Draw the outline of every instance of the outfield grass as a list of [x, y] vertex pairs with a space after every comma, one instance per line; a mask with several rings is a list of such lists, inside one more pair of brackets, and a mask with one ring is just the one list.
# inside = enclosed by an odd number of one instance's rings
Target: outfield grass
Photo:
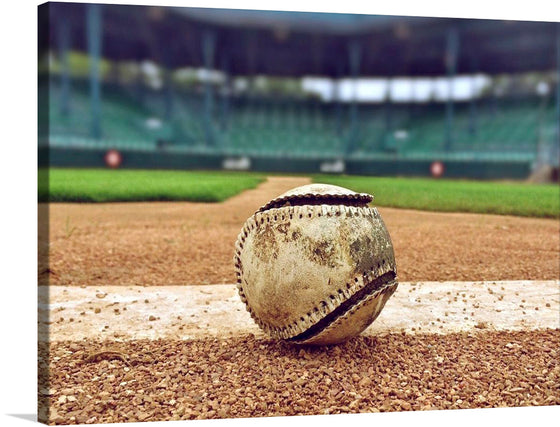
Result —
[[[53, 168], [48, 171], [49, 177], [49, 190], [47, 191], [44, 185], [39, 185], [39, 201], [62, 202], [101, 202], [134, 201], [166, 201], [177, 200], [201, 202], [220, 202], [247, 189], [254, 188], [265, 179], [264, 175], [236, 172], [202, 172], [180, 171], [142, 170], [75, 169], [63, 169]], [[40, 172], [39, 177], [45, 177]]]
[[560, 218], [560, 190], [558, 186], [553, 184], [548, 185], [517, 183], [465, 181], [459, 180], [439, 180], [423, 178], [388, 178], [374, 177], [321, 175], [313, 177], [314, 181], [337, 185], [351, 189], [358, 192], [365, 192], [375, 195], [374, 205], [433, 211], [482, 213], [551, 218]]
[[[433, 211], [487, 213], [533, 217], [560, 218], [560, 188], [556, 185], [542, 185], [518, 183], [485, 182], [420, 178], [397, 178], [326, 175], [314, 175], [313, 181], [338, 185], [360, 192], [366, 192], [375, 195], [374, 205]], [[49, 192], [43, 185], [39, 186], [39, 200], [54, 202], [106, 202], [129, 201], [173, 201], [220, 202], [247, 189], [254, 188], [266, 178], [264, 174], [238, 172], [209, 172], [141, 170], [75, 169], [54, 168], [49, 170]], [[39, 173], [40, 178], [44, 178], [44, 173]]]

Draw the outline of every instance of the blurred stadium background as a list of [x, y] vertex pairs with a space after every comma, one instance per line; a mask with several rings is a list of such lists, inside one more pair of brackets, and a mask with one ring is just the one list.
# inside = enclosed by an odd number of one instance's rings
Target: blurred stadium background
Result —
[[560, 132], [560, 23], [263, 11], [61, 3], [49, 3], [39, 7], [39, 161], [42, 166], [104, 167], [108, 150], [117, 150], [121, 168], [256, 170], [274, 172], [429, 176], [435, 162], [442, 162], [445, 177], [487, 179], [558, 179]]

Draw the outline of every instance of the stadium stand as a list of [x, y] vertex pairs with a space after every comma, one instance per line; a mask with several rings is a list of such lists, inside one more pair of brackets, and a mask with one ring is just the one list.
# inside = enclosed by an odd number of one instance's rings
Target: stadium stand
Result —
[[[351, 138], [349, 124], [349, 105], [322, 102], [316, 99], [289, 99], [248, 96], [232, 97], [224, 113], [225, 107], [216, 102], [211, 114], [210, 135], [205, 128], [203, 111], [204, 107], [203, 94], [195, 91], [175, 91], [172, 99], [173, 107], [172, 114], [167, 118], [164, 92], [145, 89], [141, 97], [131, 88], [108, 84], [103, 86], [102, 109], [102, 138], [96, 141], [90, 137], [90, 103], [86, 81], [74, 80], [71, 85], [71, 112], [63, 115], [60, 103], [60, 85], [53, 79], [49, 87], [49, 137], [51, 146], [73, 148], [110, 148], [155, 151], [161, 150], [225, 153], [232, 155], [266, 155], [293, 158], [332, 158], [347, 156], [359, 158], [383, 157], [416, 158], [450, 158], [487, 159], [494, 158], [533, 161], [536, 157], [539, 138], [551, 140], [554, 136], [555, 118], [554, 106], [549, 104], [542, 106], [539, 99], [502, 99], [488, 98], [477, 100], [475, 105], [468, 103], [456, 103], [451, 147], [446, 151], [444, 130], [445, 112], [443, 104], [367, 104], [357, 107], [359, 121], [356, 134]], [[472, 112], [473, 107], [477, 110], [476, 119]]]
[[[429, 175], [432, 161], [444, 161], [446, 177], [488, 179], [525, 178], [544, 165], [557, 171], [560, 151], [560, 23], [489, 20], [187, 8], [171, 8], [54, 2], [39, 7], [39, 165], [102, 168], [106, 151], [115, 147], [123, 154], [122, 168], [222, 169], [242, 165], [249, 170], [308, 173], [323, 172], [381, 175]], [[486, 90], [469, 101], [437, 97], [425, 103], [380, 102], [329, 102], [302, 93], [301, 89], [277, 91], [280, 78], [298, 81], [309, 76], [349, 82], [372, 77], [384, 79], [450, 79], [474, 75], [505, 83], [505, 91]], [[266, 95], [256, 86], [240, 92], [229, 84], [240, 78], [255, 83], [263, 77], [276, 88]], [[518, 86], [527, 74], [545, 88]], [[120, 65], [133, 64], [137, 71], [121, 74]], [[189, 69], [188, 85], [174, 78]], [[148, 75], [158, 75], [159, 84], [146, 81]]]
[[[472, 178], [525, 178], [543, 165], [558, 169], [560, 146], [560, 23], [490, 20], [186, 8], [171, 8], [54, 2], [39, 7], [39, 161], [41, 165], [103, 167], [105, 151], [113, 147], [123, 152], [122, 168], [224, 168], [228, 165], [244, 165], [250, 170], [311, 173], [316, 172], [429, 175], [432, 161], [445, 161], [445, 176]], [[228, 84], [237, 79], [290, 79], [316, 77], [349, 82], [363, 78], [448, 79], [478, 75], [505, 82], [505, 91], [488, 90], [468, 101], [442, 97], [423, 103], [378, 102], [329, 102], [295, 91], [263, 93], [259, 90], [238, 91]], [[537, 73], [544, 88], [518, 86], [525, 76]], [[119, 66], [132, 63], [141, 73], [121, 79]], [[173, 77], [187, 69], [191, 71], [190, 84], [179, 83]], [[159, 85], [147, 84], [146, 64], [159, 78]], [[207, 78], [219, 74], [225, 77], [221, 82]], [[123, 31], [133, 26], [137, 31]]]

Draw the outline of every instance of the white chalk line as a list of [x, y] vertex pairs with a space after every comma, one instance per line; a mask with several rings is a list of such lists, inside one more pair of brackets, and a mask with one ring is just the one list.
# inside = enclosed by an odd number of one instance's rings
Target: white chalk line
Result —
[[[38, 306], [39, 316], [39, 341], [54, 341], [93, 339], [97, 340], [178, 339], [199, 339], [237, 336], [250, 333], [260, 337], [265, 337], [250, 317], [238, 296], [235, 285], [194, 285], [190, 286], [96, 286], [86, 287], [40, 286]], [[437, 333], [444, 334], [463, 331], [530, 330], [560, 327], [560, 281], [497, 281], [493, 282], [431, 282], [401, 283], [378, 318], [363, 334], [370, 335], [400, 332], [413, 333]]]

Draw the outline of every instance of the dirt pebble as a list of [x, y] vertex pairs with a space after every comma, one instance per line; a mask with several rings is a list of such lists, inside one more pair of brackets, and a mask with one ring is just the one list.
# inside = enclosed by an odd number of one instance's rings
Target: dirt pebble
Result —
[[[50, 424], [69, 424], [75, 422], [114, 422], [275, 416], [444, 409], [560, 405], [560, 368], [559, 359], [560, 329], [525, 332], [479, 332], [442, 335], [393, 334], [374, 337], [359, 337], [343, 345], [319, 348], [293, 346], [285, 343], [256, 339], [251, 335], [224, 340], [186, 341], [74, 342], [51, 343], [40, 348], [40, 363], [49, 367], [51, 379], [43, 378], [39, 386], [39, 399], [44, 403], [51, 401]], [[87, 358], [93, 354], [107, 354], [107, 357]], [[114, 354], [122, 354], [124, 358], [115, 358]]]

